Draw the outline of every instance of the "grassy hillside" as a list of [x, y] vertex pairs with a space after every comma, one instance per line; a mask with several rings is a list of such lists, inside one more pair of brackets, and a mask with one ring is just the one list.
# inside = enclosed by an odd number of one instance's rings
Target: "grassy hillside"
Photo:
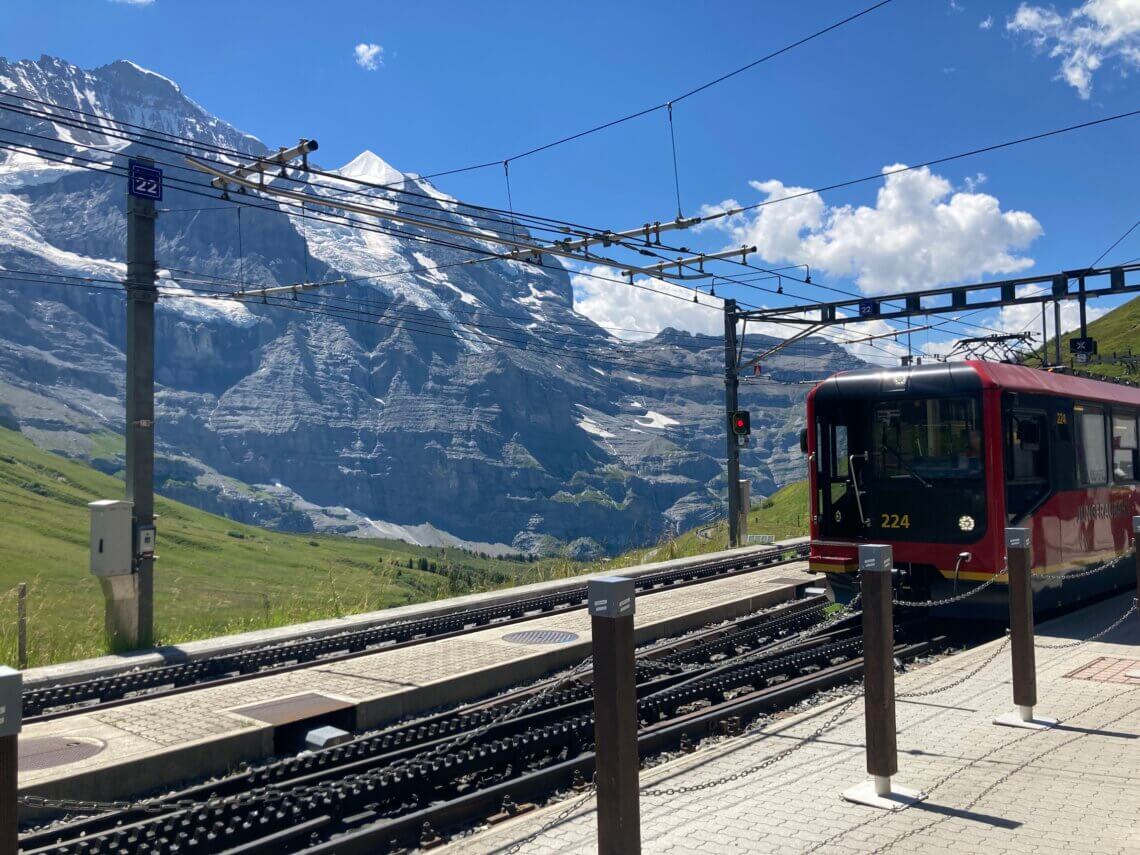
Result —
[[[808, 504], [807, 481], [802, 481], [787, 485], [763, 501], [754, 503], [749, 516], [748, 534], [771, 534], [779, 540], [808, 534]], [[700, 526], [650, 549], [632, 551], [611, 562], [608, 567], [628, 566], [649, 561], [691, 556], [726, 549], [728, 537], [727, 523], [723, 520], [717, 523]]]
[[[1117, 308], [1088, 325], [1089, 335], [1097, 340], [1100, 356], [1110, 356], [1114, 353], [1123, 354], [1131, 352], [1140, 358], [1140, 297]], [[1131, 376], [1140, 379], [1137, 375], [1128, 375], [1126, 366], [1110, 364], [1089, 364], [1083, 370], [1111, 377]], [[1062, 336], [1061, 351], [1062, 359], [1067, 366], [1070, 362], [1069, 340], [1080, 333], [1075, 331]], [[1049, 358], [1052, 362], [1055, 344], [1052, 338], [1049, 343]], [[1039, 349], [1030, 363], [1035, 365], [1041, 356]]]
[[[376, 609], [573, 573], [585, 568], [566, 561], [525, 562], [486, 558], [465, 550], [415, 547], [401, 542], [279, 533], [244, 525], [158, 497], [158, 540], [156, 568], [156, 633], [161, 644]], [[89, 500], [122, 497], [123, 483], [79, 463], [39, 449], [18, 432], [0, 429], [0, 663], [16, 663], [16, 584], [28, 583], [29, 661], [35, 665], [105, 653], [102, 624], [102, 596], [97, 580], [88, 573]]]

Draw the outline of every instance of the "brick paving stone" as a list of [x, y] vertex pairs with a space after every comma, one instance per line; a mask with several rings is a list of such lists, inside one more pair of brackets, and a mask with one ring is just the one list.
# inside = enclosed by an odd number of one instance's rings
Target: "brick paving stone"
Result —
[[[673, 797], [643, 797], [641, 805], [643, 850], [648, 855], [667, 852], [818, 853], [941, 853], [993, 855], [1040, 853], [1114, 853], [1140, 855], [1140, 687], [1133, 681], [1100, 682], [1069, 677], [1101, 660], [1140, 659], [1140, 618], [1134, 616], [1103, 640], [1065, 649], [1038, 649], [1038, 713], [1061, 719], [1058, 729], [1031, 731], [992, 725], [992, 718], [1013, 709], [1008, 652], [965, 683], [938, 695], [897, 703], [899, 766], [896, 782], [929, 791], [925, 803], [891, 814], [843, 802], [839, 793], [866, 778], [862, 705], [853, 706], [832, 730], [771, 768], [731, 784]], [[769, 723], [760, 734], [723, 742], [642, 772], [642, 787], [687, 786], [724, 776], [804, 740], [842, 701], [836, 701], [794, 716]], [[562, 807], [557, 805], [458, 841], [438, 852], [454, 855], [501, 853], [544, 826]], [[1039, 639], [1053, 643], [1090, 636], [1118, 618], [1132, 599], [1130, 593], [1037, 627]], [[947, 685], [985, 660], [999, 641], [898, 675], [895, 688], [899, 694]], [[552, 831], [521, 847], [520, 855], [544, 851], [550, 833], [562, 854], [595, 852], [596, 812], [591, 799]], [[1103, 673], [1113, 673], [1113, 662], [1101, 663]]]

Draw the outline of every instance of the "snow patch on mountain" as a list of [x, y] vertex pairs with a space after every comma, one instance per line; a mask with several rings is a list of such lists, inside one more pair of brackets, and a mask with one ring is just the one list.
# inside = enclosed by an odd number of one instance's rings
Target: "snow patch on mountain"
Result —
[[678, 421], [653, 410], [648, 410], [644, 416], [638, 417], [635, 421], [639, 426], [647, 428], [663, 429], [667, 427], [679, 425]]

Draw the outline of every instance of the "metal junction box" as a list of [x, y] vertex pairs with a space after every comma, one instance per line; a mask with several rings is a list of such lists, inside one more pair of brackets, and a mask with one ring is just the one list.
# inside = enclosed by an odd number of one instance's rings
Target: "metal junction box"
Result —
[[133, 566], [133, 544], [132, 517], [133, 503], [119, 500], [99, 500], [88, 504], [91, 515], [90, 572], [97, 576], [113, 576], [131, 574]]

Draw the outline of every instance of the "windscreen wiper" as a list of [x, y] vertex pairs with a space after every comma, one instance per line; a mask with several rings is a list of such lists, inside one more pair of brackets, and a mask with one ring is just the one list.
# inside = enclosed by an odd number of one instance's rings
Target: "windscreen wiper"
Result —
[[932, 487], [932, 483], [928, 482], [919, 475], [907, 464], [902, 456], [897, 450], [890, 448], [884, 444], [880, 444], [881, 451], [891, 453], [897, 460], [900, 466], [912, 477], [920, 482], [923, 486], [928, 488]]

